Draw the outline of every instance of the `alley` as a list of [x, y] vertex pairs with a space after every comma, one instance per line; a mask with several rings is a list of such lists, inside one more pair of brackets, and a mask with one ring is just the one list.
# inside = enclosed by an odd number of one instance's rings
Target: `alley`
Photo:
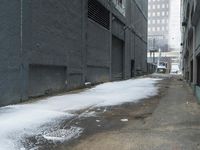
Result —
[[86, 89], [82, 91], [76, 91], [62, 95], [44, 98], [37, 101], [4, 107], [0, 108], [1, 145], [0, 149], [5, 150], [13, 150], [17, 149], [22, 150], [75, 150], [196, 150], [200, 149], [200, 144], [199, 140], [200, 136], [200, 107], [193, 95], [192, 90], [185, 81], [183, 81], [181, 76], [162, 74], [155, 74], [147, 76], [141, 77], [137, 79], [132, 79], [124, 81], [105, 83], [92, 88]]
[[[166, 78], [162, 81], [160, 81], [158, 85], [160, 88], [160, 95], [150, 99], [145, 100], [142, 104], [138, 104], [137, 111], [133, 108], [131, 113], [130, 110], [123, 111], [123, 107], [128, 107], [125, 105], [117, 108], [113, 110], [111, 120], [115, 121], [115, 127], [110, 130], [106, 130], [101, 132], [94, 131], [89, 135], [79, 139], [75, 142], [66, 146], [66, 145], [61, 147], [62, 150], [70, 149], [71, 150], [196, 150], [200, 149], [200, 118], [200, 107], [197, 103], [194, 97], [190, 88], [185, 82], [180, 79], [180, 77], [175, 76], [171, 78]], [[117, 127], [116, 119], [120, 123], [120, 118], [124, 118], [124, 117], [128, 119], [128, 122], [124, 122], [123, 126]], [[108, 114], [104, 114], [100, 120], [104, 120], [108, 119]], [[89, 124], [88, 129], [94, 125]], [[122, 111], [120, 113], [116, 110], [119, 109]], [[129, 105], [130, 109], [135, 107]]]
[[19, 0], [13, 1], [3, 0], [0, 6], [0, 50], [1, 54], [0, 65], [0, 150], [200, 150], [200, 0], [73, 0]]

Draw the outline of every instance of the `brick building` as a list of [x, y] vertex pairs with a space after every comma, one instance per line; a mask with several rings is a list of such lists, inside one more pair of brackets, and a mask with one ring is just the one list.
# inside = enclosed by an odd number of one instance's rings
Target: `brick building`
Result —
[[148, 50], [150, 50], [161, 49], [162, 53], [164, 51], [168, 51], [169, 29], [169, 20], [170, 4], [170, 0], [147, 0], [149, 1], [148, 10], [149, 10], [148, 17]]
[[1, 60], [0, 67], [0, 92], [1, 96], [0, 101], [0, 106], [21, 102], [31, 98], [59, 91], [64, 91], [83, 86], [85, 82], [97, 83], [102, 82], [127, 79], [137, 75], [141, 75], [147, 72], [147, 60], [146, 56], [147, 42], [147, 9], [148, 1], [146, 0], [60, 0], [23, 0], [19, 1], [13, 0], [3, 0], [0, 6], [0, 29], [1, 27], [0, 42]]
[[194, 91], [200, 101], [200, 1], [198, 0], [182, 0], [182, 44], [181, 42], [182, 48], [182, 68], [184, 77], [190, 84], [193, 87]]

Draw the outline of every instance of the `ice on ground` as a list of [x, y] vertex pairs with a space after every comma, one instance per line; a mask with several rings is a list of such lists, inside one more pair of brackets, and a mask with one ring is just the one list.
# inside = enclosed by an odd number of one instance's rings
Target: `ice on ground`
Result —
[[83, 117], [84, 118], [90, 117], [94, 117], [98, 114], [94, 111], [90, 111], [92, 112], [85, 112], [78, 116], [81, 118]]
[[122, 119], [119, 121], [124, 122], [128, 122], [128, 119]]
[[105, 83], [79, 93], [73, 94], [68, 94], [60, 96], [55, 96], [43, 99], [42, 100], [26, 104], [22, 104], [14, 105], [9, 106], [0, 108], [0, 150], [14, 150], [19, 149], [24, 147], [21, 142], [25, 136], [34, 136], [41, 133], [47, 123], [53, 126], [55, 122], [59, 122], [59, 120], [63, 119], [67, 120], [75, 116], [71, 112], [78, 110], [104, 106], [110, 106], [119, 105], [123, 103], [130, 102], [137, 102], [142, 99], [150, 97], [156, 95], [158, 91], [158, 87], [155, 86], [159, 79], [147, 78], [142, 78], [138, 79], [132, 79], [124, 81], [114, 82]]
[[47, 133], [44, 135], [43, 136], [45, 139], [53, 141], [57, 141], [62, 142], [67, 141], [71, 139], [73, 139], [79, 137], [79, 136], [83, 131], [83, 129], [79, 127], [72, 127], [69, 129], [59, 129], [55, 131]]

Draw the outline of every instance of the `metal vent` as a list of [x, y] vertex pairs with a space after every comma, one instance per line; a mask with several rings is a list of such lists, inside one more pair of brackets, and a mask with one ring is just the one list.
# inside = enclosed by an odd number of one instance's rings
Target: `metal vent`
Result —
[[109, 29], [110, 25], [110, 21], [109, 12], [105, 7], [96, 0], [88, 0], [88, 18], [89, 18], [96, 22], [107, 29]]

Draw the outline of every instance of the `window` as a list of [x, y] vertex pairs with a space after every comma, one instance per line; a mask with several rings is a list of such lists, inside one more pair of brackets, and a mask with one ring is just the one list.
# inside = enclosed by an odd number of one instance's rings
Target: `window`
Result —
[[155, 5], [153, 5], [152, 8], [155, 9]]
[[160, 27], [157, 27], [157, 31], [160, 31]]
[[155, 16], [155, 12], [154, 13], [153, 11], [152, 16]]
[[160, 16], [160, 12], [157, 12], [157, 16]]
[[111, 0], [115, 6], [115, 7], [121, 14], [125, 16], [125, 6], [126, 0]]
[[121, 5], [122, 5], [122, 0], [118, 0], [118, 4]]
[[163, 10], [162, 15], [163, 16], [165, 16], [165, 12]]
[[165, 4], [162, 4], [162, 8], [165, 8]]
[[158, 3], [157, 8], [160, 9], [160, 5]]
[[162, 19], [162, 23], [164, 24], [165, 23], [165, 19]]
[[148, 16], [151, 17], [151, 13], [148, 13]]
[[158, 18], [157, 23], [158, 24], [160, 24], [160, 20]]
[[152, 23], [155, 24], [155, 20], [152, 20]]
[[88, 18], [89, 18], [94, 21], [96, 22], [107, 29], [111, 28], [110, 27], [110, 14], [108, 10], [101, 4], [96, 0], [89, 0], [88, 3]]

